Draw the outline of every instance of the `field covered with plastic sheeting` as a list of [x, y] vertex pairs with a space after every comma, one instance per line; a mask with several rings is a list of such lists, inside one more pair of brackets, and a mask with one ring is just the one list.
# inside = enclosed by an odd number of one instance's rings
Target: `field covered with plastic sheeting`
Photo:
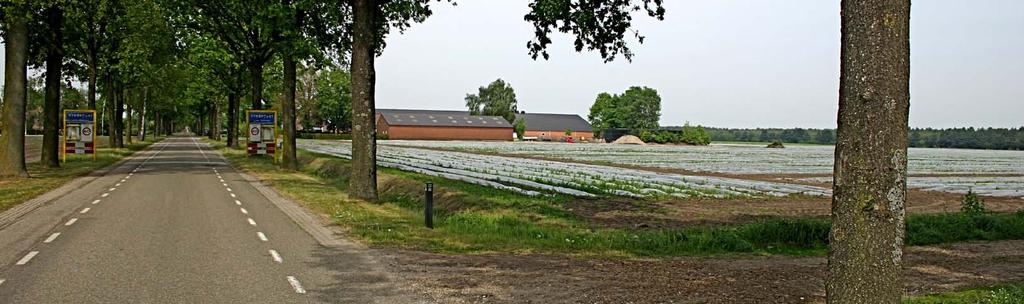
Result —
[[[972, 191], [980, 195], [1002, 197], [1019, 197], [1024, 198], [1024, 177], [1004, 176], [927, 176], [925, 177], [909, 177], [907, 183], [908, 188], [926, 191], [933, 191], [966, 194], [968, 191]], [[832, 182], [832, 177], [815, 177], [798, 179], [807, 182], [823, 183]]]
[[[385, 167], [452, 179], [530, 195], [556, 193], [580, 197], [615, 196], [642, 198], [736, 197], [783, 196], [794, 194], [825, 196], [830, 194], [830, 190], [819, 187], [730, 178], [657, 173], [649, 171], [606, 166], [532, 159], [413, 148], [381, 144], [378, 148], [378, 164]], [[300, 140], [298, 144], [300, 149], [346, 158], [350, 157], [351, 145], [346, 142]]]
[[[747, 144], [714, 144], [710, 146], [636, 145], [499, 142], [439, 141], [385, 141], [383, 145], [429, 148], [565, 159], [577, 161], [600, 162], [623, 165], [738, 174], [830, 174], [833, 167], [834, 147], [820, 145], [791, 145], [784, 149], [767, 149], [763, 145]], [[910, 174], [1024, 174], [1024, 151], [1013, 151], [910, 148], [908, 170]]]

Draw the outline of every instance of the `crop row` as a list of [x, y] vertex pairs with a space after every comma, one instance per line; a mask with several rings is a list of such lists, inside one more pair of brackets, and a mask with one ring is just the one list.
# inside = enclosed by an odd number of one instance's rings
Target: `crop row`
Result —
[[[557, 193], [581, 197], [605, 196], [609, 195], [641, 198], [652, 197], [722, 197], [783, 196], [794, 194], [815, 195], [830, 195], [830, 190], [819, 187], [716, 177], [668, 174], [606, 166], [476, 154], [450, 151], [442, 151], [387, 145], [380, 145], [377, 153], [379, 165], [392, 168], [467, 182], [532, 195], [548, 193]], [[346, 158], [351, 158], [351, 146], [345, 142], [299, 140], [299, 148]]]
[[[482, 152], [564, 159], [576, 161], [605, 162], [614, 164], [687, 170], [694, 171], [746, 174], [789, 174], [794, 173], [827, 174], [832, 172], [834, 158], [832, 146], [818, 146], [796, 145], [781, 149], [768, 149], [761, 145], [738, 144], [699, 146], [586, 144], [503, 142], [436, 141], [386, 141], [384, 145], [446, 149], [459, 151]], [[910, 148], [908, 154], [908, 171], [913, 174], [1024, 174], [1024, 152], [957, 149], [928, 149]]]

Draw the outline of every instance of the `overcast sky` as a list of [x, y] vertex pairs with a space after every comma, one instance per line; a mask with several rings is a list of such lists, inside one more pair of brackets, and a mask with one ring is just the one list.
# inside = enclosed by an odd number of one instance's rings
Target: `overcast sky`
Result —
[[[637, 19], [636, 29], [647, 37], [643, 45], [632, 43], [636, 56], [631, 64], [623, 60], [604, 65], [596, 53], [575, 53], [568, 38], [555, 40], [549, 61], [529, 59], [525, 45], [532, 35], [531, 26], [521, 18], [528, 11], [527, 0], [463, 1], [456, 6], [436, 5], [434, 16], [403, 34], [390, 36], [384, 54], [378, 61], [378, 107], [393, 108], [463, 109], [465, 95], [500, 77], [515, 87], [520, 109], [529, 112], [578, 113], [585, 117], [598, 92], [624, 92], [629, 86], [648, 86], [658, 90], [662, 98], [662, 125], [678, 125], [684, 122], [721, 127], [835, 127], [837, 106], [840, 30], [838, 1], [786, 0], [666, 1], [667, 17], [662, 23], [647, 18]], [[912, 3], [912, 92], [910, 125], [918, 127], [988, 126], [1001, 127], [1024, 127], [1024, 0], [927, 0]]]
[[[631, 64], [621, 59], [605, 65], [596, 53], [575, 53], [567, 36], [561, 36], [550, 49], [552, 59], [534, 61], [528, 56], [525, 44], [532, 36], [531, 26], [523, 20], [529, 0], [461, 0], [457, 6], [435, 5], [435, 14], [424, 23], [415, 25], [404, 34], [389, 36], [384, 54], [377, 62], [377, 105], [382, 108], [464, 109], [464, 96], [500, 77], [514, 86], [521, 110], [536, 113], [576, 113], [585, 117], [599, 92], [621, 93], [631, 86], [650, 86], [662, 94], [662, 125], [698, 124], [721, 127], [834, 127], [836, 122], [839, 57], [839, 1], [813, 0], [666, 0], [666, 21], [638, 18], [634, 27], [647, 37], [644, 44], [631, 43], [636, 56]], [[1024, 127], [1024, 3], [1020, 0], [930, 0], [914, 2], [912, 10], [911, 127], [952, 127], [967, 126]]]

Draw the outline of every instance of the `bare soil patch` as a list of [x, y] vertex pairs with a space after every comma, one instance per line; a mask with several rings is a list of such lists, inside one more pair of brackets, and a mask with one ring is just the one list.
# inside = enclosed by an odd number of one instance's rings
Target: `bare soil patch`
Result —
[[[719, 258], [607, 259], [542, 255], [512, 255], [496, 254], [457, 256], [394, 250], [382, 250], [390, 267], [418, 289], [424, 291], [437, 302], [454, 303], [823, 303], [826, 257], [748, 256]], [[909, 295], [949, 291], [963, 288], [1024, 280], [1024, 241], [1003, 241], [986, 243], [969, 243], [907, 248], [905, 257], [904, 284]]]
[[[831, 199], [827, 197], [797, 196], [793, 197], [736, 198], [732, 199], [699, 198], [657, 201], [639, 201], [624, 199], [575, 200], [564, 205], [566, 209], [595, 227], [632, 228], [672, 228], [710, 225], [747, 223], [769, 218], [825, 218], [831, 215]], [[927, 191], [909, 190], [907, 210], [910, 214], [931, 214], [959, 212], [962, 198], [960, 194]], [[1024, 199], [1001, 197], [983, 197], [986, 207], [990, 212], [1009, 213], [1024, 210]]]

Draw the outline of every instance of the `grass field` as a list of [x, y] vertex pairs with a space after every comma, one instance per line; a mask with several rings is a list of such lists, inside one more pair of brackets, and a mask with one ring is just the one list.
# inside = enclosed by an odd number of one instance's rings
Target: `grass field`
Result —
[[49, 168], [37, 162], [27, 164], [31, 178], [24, 178], [0, 179], [0, 212], [47, 192], [57, 188], [71, 180], [112, 164], [123, 158], [147, 147], [155, 141], [150, 141], [128, 145], [123, 149], [99, 148], [97, 158], [94, 162], [91, 156], [69, 156], [68, 160], [59, 168]]
[[[349, 161], [336, 157], [299, 150], [301, 169], [295, 172], [282, 171], [268, 158], [246, 158], [243, 150], [227, 149], [217, 145], [237, 167], [259, 177], [286, 195], [321, 213], [331, 216], [337, 224], [368, 244], [445, 253], [548, 253], [607, 256], [671, 256], [741, 254], [821, 255], [826, 252], [830, 223], [824, 219], [766, 219], [739, 225], [700, 226], [650, 229], [594, 226], [573, 213], [568, 204], [602, 204], [600, 201], [581, 200], [562, 195], [530, 196], [442, 178], [384, 168], [379, 173], [380, 204], [347, 199]], [[907, 245], [923, 245], [971, 240], [1024, 239], [1024, 213], [965, 216], [960, 214], [914, 215], [908, 218]], [[422, 215], [423, 187], [424, 182], [434, 182], [436, 190], [436, 209], [435, 230], [424, 228]], [[633, 201], [637, 208], [654, 208], [641, 201]]]
[[1024, 283], [1018, 283], [1016, 284], [1008, 284], [969, 289], [960, 291], [924, 296], [911, 298], [904, 301], [905, 304], [1017, 304], [1024, 303]]

